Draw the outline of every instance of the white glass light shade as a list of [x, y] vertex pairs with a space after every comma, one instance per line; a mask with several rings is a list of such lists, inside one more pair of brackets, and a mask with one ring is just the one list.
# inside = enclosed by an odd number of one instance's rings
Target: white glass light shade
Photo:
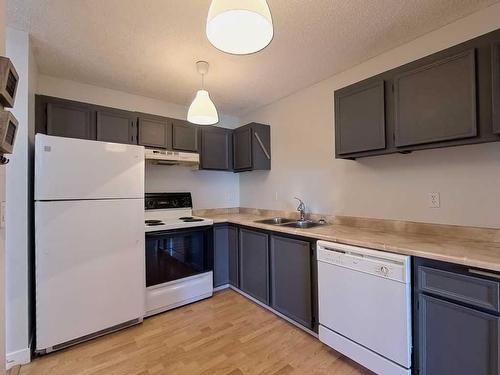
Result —
[[200, 125], [212, 125], [218, 123], [219, 121], [217, 110], [214, 104], [210, 98], [208, 91], [204, 90], [198, 90], [194, 99], [190, 106], [188, 111], [187, 120], [192, 123]]
[[266, 47], [271, 41], [274, 35], [272, 18], [269, 7], [266, 0], [212, 0], [207, 19], [206, 32], [208, 40], [218, 49], [228, 53], [241, 55], [254, 53], [259, 51]]

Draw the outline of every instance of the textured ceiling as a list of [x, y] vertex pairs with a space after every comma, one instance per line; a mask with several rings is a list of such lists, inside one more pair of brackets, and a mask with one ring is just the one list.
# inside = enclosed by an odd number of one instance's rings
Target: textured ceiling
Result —
[[496, 0], [269, 0], [275, 28], [275, 37], [269, 47], [257, 54], [246, 56], [235, 56], [224, 54], [211, 46], [204, 33], [209, 0], [7, 0], [7, 24], [31, 33], [40, 73], [152, 97], [188, 106], [201, 81], [195, 69], [195, 61], [202, 59], [209, 61], [211, 68], [206, 80], [206, 85], [220, 111], [238, 115], [271, 102], [462, 17], [496, 2]]

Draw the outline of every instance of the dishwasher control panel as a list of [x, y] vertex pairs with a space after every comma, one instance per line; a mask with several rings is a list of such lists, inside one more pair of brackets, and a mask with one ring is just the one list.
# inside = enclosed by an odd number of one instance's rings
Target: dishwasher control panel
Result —
[[357, 271], [374, 275], [404, 283], [410, 283], [410, 257], [402, 255], [348, 245], [333, 243], [322, 241], [318, 241], [317, 248], [317, 257], [318, 261], [351, 269]]

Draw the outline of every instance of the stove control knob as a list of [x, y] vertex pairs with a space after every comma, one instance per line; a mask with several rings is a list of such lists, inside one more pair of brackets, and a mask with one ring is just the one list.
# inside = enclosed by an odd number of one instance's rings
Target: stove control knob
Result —
[[153, 200], [147, 200], [146, 202], [146, 206], [148, 209], [152, 209], [155, 208], [155, 201]]
[[380, 269], [380, 273], [381, 271], [382, 275], [387, 276], [389, 272], [389, 270], [387, 266], [381, 266]]

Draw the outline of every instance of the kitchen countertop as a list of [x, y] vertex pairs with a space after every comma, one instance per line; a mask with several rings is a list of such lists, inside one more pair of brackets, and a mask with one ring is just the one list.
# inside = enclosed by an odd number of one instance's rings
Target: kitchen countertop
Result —
[[[254, 221], [272, 217], [250, 213], [219, 213], [211, 214], [207, 212], [203, 216], [211, 219], [216, 223], [232, 223], [277, 232], [317, 239], [359, 246], [401, 254], [415, 256], [490, 270], [500, 272], [500, 230], [490, 229], [411, 223], [427, 227], [427, 232], [414, 230], [413, 232], [407, 229], [408, 224], [399, 229], [395, 226], [389, 230], [373, 224], [373, 228], [366, 227], [368, 219], [363, 219], [359, 222], [363, 226], [358, 226], [355, 220], [336, 223], [308, 229], [299, 229], [258, 223]], [[373, 219], [376, 224], [377, 219]]]

